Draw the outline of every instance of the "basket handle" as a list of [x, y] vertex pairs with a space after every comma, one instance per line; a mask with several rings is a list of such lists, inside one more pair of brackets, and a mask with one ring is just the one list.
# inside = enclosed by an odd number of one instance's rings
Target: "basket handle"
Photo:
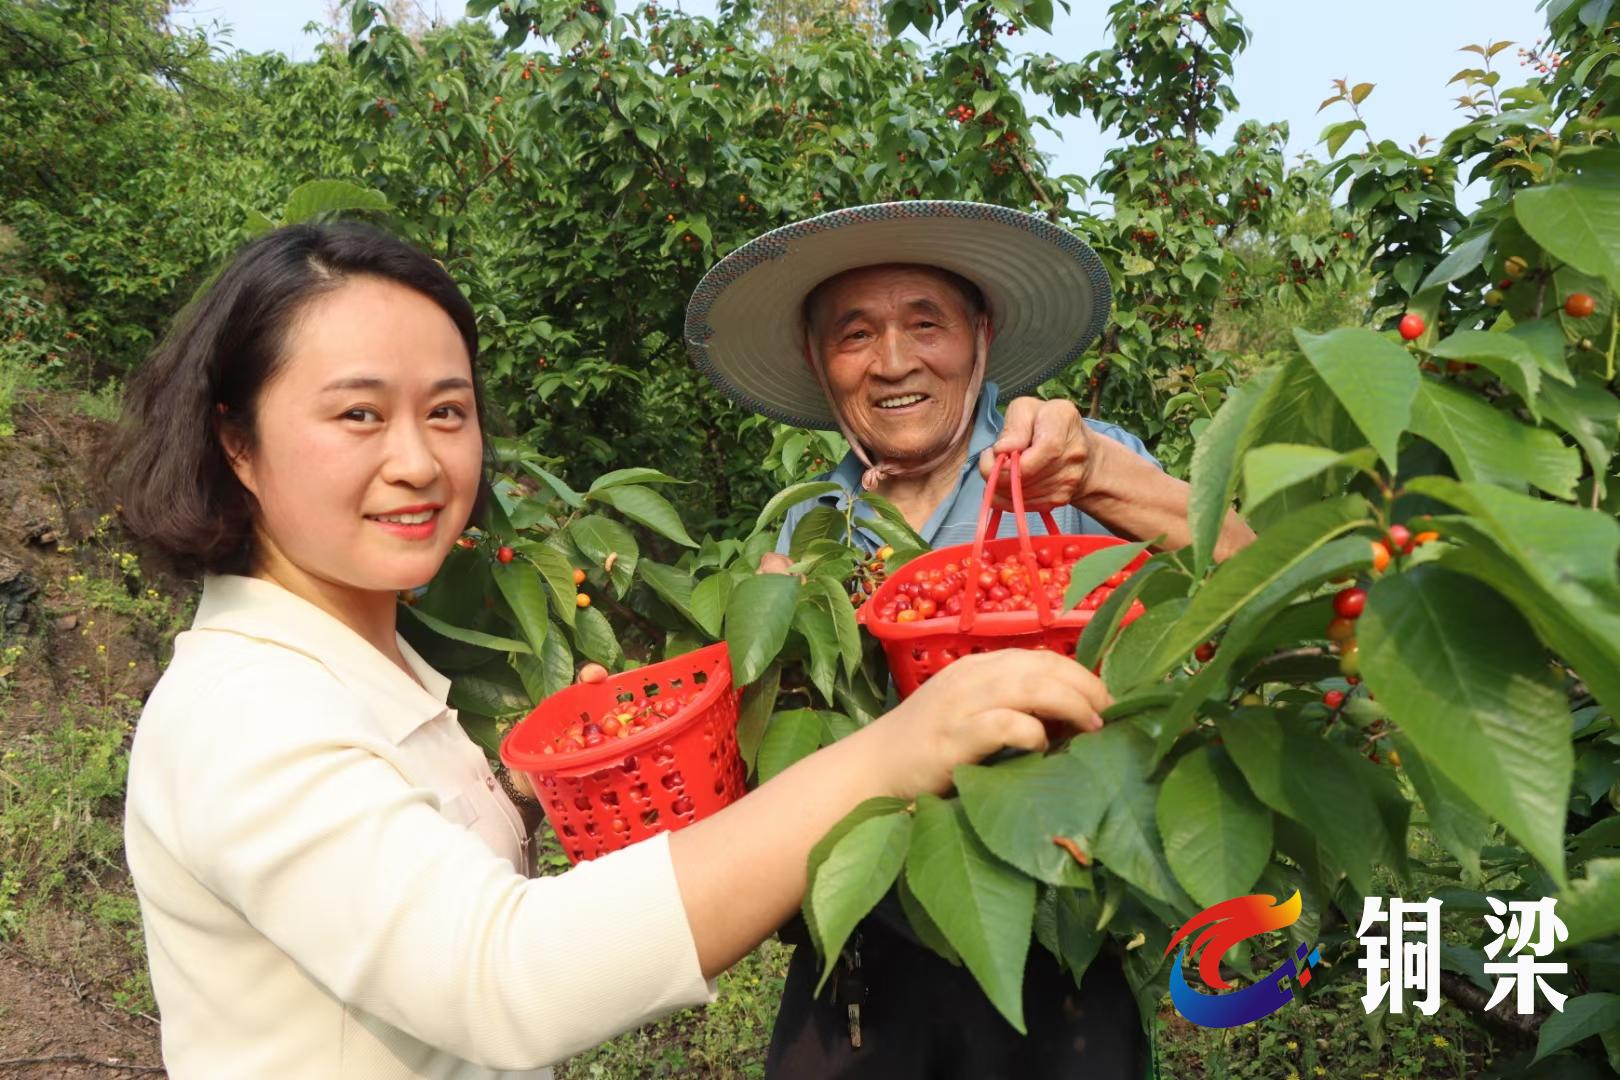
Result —
[[[1020, 549], [1020, 556], [1031, 586], [1039, 624], [1043, 627], [1050, 625], [1056, 618], [1043, 589], [1039, 588], [1038, 567], [1032, 547], [1023, 501], [1018, 450], [999, 454], [986, 484], [979, 515], [973, 552], [967, 567], [967, 589], [962, 610], [959, 617], [959, 632], [969, 632], [976, 621], [977, 611], [976, 606], [984, 543], [998, 532], [1003, 511], [992, 506], [996, 483], [1004, 465], [1010, 466], [1011, 491]], [[1048, 509], [1039, 512], [1048, 535], [1057, 535], [1059, 531]]]

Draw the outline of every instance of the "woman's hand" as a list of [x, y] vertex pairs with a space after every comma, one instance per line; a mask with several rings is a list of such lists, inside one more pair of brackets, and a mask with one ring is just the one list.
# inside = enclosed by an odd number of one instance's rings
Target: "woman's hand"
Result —
[[992, 653], [970, 655], [953, 662], [903, 702], [871, 725], [872, 741], [885, 763], [890, 793], [903, 798], [949, 790], [955, 766], [976, 762], [1006, 747], [1042, 751], [1049, 745], [1048, 726], [1084, 732], [1101, 728], [1100, 712], [1113, 702], [1099, 677], [1069, 657], [1047, 651], [1007, 649]]

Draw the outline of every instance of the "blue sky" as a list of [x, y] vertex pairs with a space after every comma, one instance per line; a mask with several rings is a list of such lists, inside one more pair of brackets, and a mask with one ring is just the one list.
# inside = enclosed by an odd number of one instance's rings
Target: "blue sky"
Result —
[[[1341, 105], [1316, 116], [1317, 105], [1331, 93], [1330, 80], [1338, 76], [1378, 85], [1361, 109], [1374, 135], [1408, 146], [1423, 134], [1440, 137], [1462, 121], [1464, 115], [1453, 107], [1460, 88], [1445, 85], [1450, 76], [1476, 58], [1457, 51], [1466, 44], [1505, 39], [1526, 45], [1543, 35], [1545, 24], [1536, 0], [1362, 0], [1349, 4], [1318, 0], [1236, 0], [1253, 36], [1252, 45], [1237, 59], [1235, 88], [1241, 107], [1218, 136], [1223, 142], [1239, 119], [1286, 120], [1291, 127], [1290, 156], [1311, 149], [1325, 124], [1350, 117]], [[175, 19], [192, 25], [226, 24], [234, 47], [254, 52], [278, 50], [297, 60], [311, 57], [315, 38], [302, 32], [305, 23], [325, 20], [326, 0], [284, 0], [275, 4], [249, 0], [196, 0]], [[1105, 43], [1106, 3], [1102, 0], [1075, 0], [1069, 13], [1059, 12], [1051, 35], [1032, 34], [1021, 43], [1027, 49], [1077, 60]], [[1054, 120], [1058, 134], [1041, 132], [1039, 149], [1053, 156], [1052, 171], [1091, 176], [1108, 146], [1089, 119]], [[1506, 86], [1522, 81], [1525, 74], [1511, 48], [1495, 57]], [[423, 9], [453, 15], [463, 10], [455, 0], [421, 0]], [[686, 11], [713, 12], [713, 0], [686, 0]]]

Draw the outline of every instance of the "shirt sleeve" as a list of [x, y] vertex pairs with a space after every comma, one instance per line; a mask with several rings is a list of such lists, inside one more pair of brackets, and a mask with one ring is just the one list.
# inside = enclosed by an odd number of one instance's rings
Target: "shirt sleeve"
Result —
[[1118, 425], [1086, 418], [1084, 422], [1094, 431], [1128, 447], [1138, 456], [1163, 471], [1163, 466], [1140, 438]]
[[182, 737], [162, 739], [161, 766], [147, 780], [163, 786], [176, 856], [209, 888], [338, 998], [444, 1051], [492, 1069], [531, 1069], [566, 1058], [642, 1022], [713, 998], [713, 987], [703, 979], [664, 835], [549, 878], [525, 879], [470, 831], [440, 815], [433, 791], [412, 785], [387, 759], [393, 745], [374, 731], [350, 692], [316, 665], [290, 672], [282, 660], [235, 670], [213, 694], [194, 697]]

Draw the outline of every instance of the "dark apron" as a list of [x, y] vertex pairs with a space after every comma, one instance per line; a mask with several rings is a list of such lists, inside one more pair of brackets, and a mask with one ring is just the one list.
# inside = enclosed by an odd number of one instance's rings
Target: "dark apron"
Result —
[[[891, 894], [857, 929], [859, 966], [853, 970], [842, 960], [819, 998], [812, 995], [819, 976], [817, 955], [798, 918], [782, 931], [783, 940], [796, 945], [766, 1062], [766, 1080], [1023, 1080], [1046, 1077], [1074, 1077], [1086, 1080], [1139, 1080], [1150, 1075], [1151, 1049], [1119, 960], [1104, 949], [1085, 973], [1079, 989], [1045, 948], [1032, 941], [1024, 980], [1024, 1015], [1029, 1034], [1022, 1037], [997, 1011], [964, 966], [954, 966], [914, 939]], [[858, 1025], [859, 1048], [851, 1038]], [[859, 1007], [853, 1023], [850, 1004]]]

